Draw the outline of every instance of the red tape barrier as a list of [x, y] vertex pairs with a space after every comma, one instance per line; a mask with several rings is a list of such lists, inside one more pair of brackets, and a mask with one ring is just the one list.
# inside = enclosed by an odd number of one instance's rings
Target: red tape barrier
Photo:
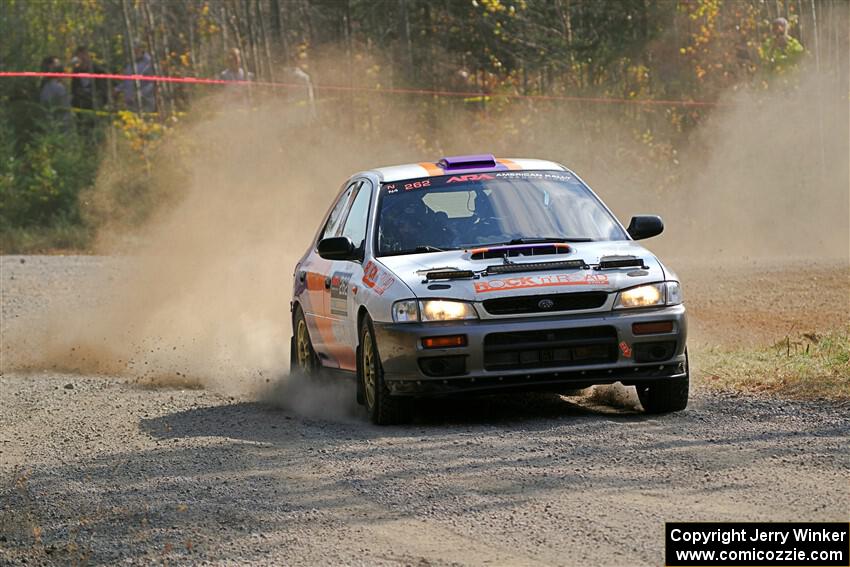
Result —
[[[377, 94], [404, 94], [469, 98], [476, 97], [486, 97], [525, 100], [536, 100], [601, 103], [606, 104], [632, 104], [662, 106], [700, 107], [715, 107], [724, 105], [715, 102], [692, 100], [633, 99], [621, 98], [564, 96], [560, 95], [531, 95], [418, 89], [345, 86], [339, 85], [313, 85], [314, 90], [353, 92], [363, 92]], [[305, 88], [303, 84], [280, 82], [248, 81], [230, 81], [189, 77], [79, 73], [33, 72], [0, 72], [0, 77], [57, 78], [79, 78], [141, 81], [171, 83], [211, 85], [251, 85], [260, 87], [283, 88]]]

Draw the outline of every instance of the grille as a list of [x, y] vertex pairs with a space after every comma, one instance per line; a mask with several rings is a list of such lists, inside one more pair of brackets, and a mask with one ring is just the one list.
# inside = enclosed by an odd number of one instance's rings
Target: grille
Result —
[[484, 342], [484, 366], [486, 370], [502, 370], [544, 368], [615, 362], [618, 356], [617, 337], [616, 329], [608, 326], [572, 329], [556, 329], [507, 333], [495, 333], [486, 336]]
[[[606, 301], [609, 293], [600, 291], [581, 292], [558, 294], [509, 297], [485, 300], [483, 304], [485, 310], [489, 313], [495, 315], [504, 315], [554, 312], [600, 308]], [[547, 308], [541, 308], [539, 304], [545, 300], [551, 301], [552, 305]]]

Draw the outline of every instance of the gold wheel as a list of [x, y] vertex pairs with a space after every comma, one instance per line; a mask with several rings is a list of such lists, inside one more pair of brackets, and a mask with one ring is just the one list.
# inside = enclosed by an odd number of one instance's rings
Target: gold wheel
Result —
[[309, 335], [305, 321], [301, 318], [298, 322], [296, 336], [296, 351], [298, 367], [307, 372], [312, 370], [312, 350], [310, 342]]
[[370, 333], [367, 332], [363, 334], [362, 357], [362, 365], [365, 395], [367, 408], [374, 408], [376, 401], [376, 393], [377, 371], [375, 361], [375, 351], [373, 341]]

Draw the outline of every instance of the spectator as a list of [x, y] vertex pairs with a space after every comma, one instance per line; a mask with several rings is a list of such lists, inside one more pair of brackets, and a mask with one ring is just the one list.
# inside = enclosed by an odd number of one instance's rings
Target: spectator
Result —
[[312, 120], [316, 118], [316, 110], [313, 84], [310, 76], [301, 68], [297, 66], [284, 69], [285, 77], [288, 82], [299, 84], [304, 88], [298, 89], [291, 89], [288, 93], [288, 97], [300, 106], [304, 106], [307, 110], [308, 114], [308, 118]]
[[[71, 81], [71, 106], [80, 111], [77, 116], [78, 131], [86, 135], [87, 139], [92, 139], [97, 120], [94, 111], [106, 106], [108, 95], [108, 82], [104, 79], [97, 79], [73, 77]], [[105, 70], [93, 62], [93, 61], [86, 45], [77, 47], [73, 60], [73, 73], [104, 74]]]
[[235, 48], [231, 48], [228, 52], [227, 63], [227, 68], [219, 74], [219, 79], [225, 81], [249, 81], [253, 80], [253, 74], [245, 71], [245, 70], [242, 66], [241, 53], [239, 49]]
[[[108, 91], [106, 80], [102, 79], [80, 78], [74, 77], [71, 81], [71, 105], [75, 108], [90, 110], [96, 110], [106, 106]], [[86, 45], [84, 45], [77, 47], [73, 61], [73, 73], [105, 74], [105, 70], [93, 61]]]
[[[116, 89], [116, 94], [122, 95], [126, 107], [137, 112], [156, 112], [155, 87], [154, 81], [124, 80]], [[134, 59], [124, 70], [123, 75], [153, 75], [153, 64], [151, 56], [146, 52], [144, 46], [137, 42], [133, 42], [133, 55]]]
[[[67, 90], [64, 84], [56, 77], [44, 77], [41, 82], [39, 98], [40, 103], [46, 107], [50, 117], [63, 126], [63, 128], [68, 129], [72, 126], [72, 119], [70, 111], [70, 98]], [[51, 55], [44, 58], [42, 62], [42, 71], [46, 73], [63, 73], [64, 70], [58, 58]]]
[[781, 74], [795, 68], [805, 51], [800, 42], [789, 34], [789, 23], [786, 18], [780, 17], [774, 20], [772, 24], [772, 33], [765, 41], [759, 50], [759, 54], [764, 64], [775, 73]]

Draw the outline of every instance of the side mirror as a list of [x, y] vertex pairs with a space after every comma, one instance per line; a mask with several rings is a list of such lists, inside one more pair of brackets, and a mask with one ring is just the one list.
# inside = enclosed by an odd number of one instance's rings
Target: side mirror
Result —
[[358, 259], [358, 252], [354, 244], [350, 238], [346, 236], [323, 238], [318, 244], [318, 253], [320, 257], [330, 260], [353, 260]]
[[633, 216], [627, 229], [627, 231], [633, 240], [640, 240], [656, 236], [662, 233], [664, 228], [663, 222], [660, 216], [654, 215], [641, 215], [637, 216]]

